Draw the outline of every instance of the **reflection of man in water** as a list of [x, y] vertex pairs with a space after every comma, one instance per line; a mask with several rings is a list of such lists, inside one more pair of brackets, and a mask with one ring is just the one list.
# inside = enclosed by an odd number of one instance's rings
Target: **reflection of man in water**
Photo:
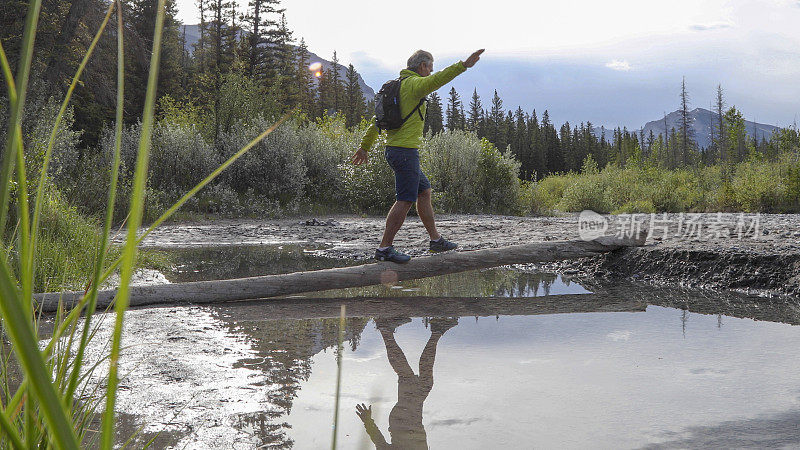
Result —
[[363, 422], [367, 432], [377, 449], [399, 448], [404, 449], [427, 449], [427, 439], [422, 420], [423, 404], [433, 386], [433, 369], [437, 343], [444, 333], [457, 324], [457, 319], [432, 319], [430, 323], [431, 335], [420, 357], [419, 364], [419, 375], [415, 375], [402, 350], [394, 339], [394, 331], [399, 326], [412, 320], [411, 319], [377, 319], [376, 325], [383, 338], [390, 364], [398, 376], [398, 400], [389, 416], [389, 431], [392, 443], [388, 444], [371, 416], [371, 407], [361, 404], [356, 406], [356, 413]]

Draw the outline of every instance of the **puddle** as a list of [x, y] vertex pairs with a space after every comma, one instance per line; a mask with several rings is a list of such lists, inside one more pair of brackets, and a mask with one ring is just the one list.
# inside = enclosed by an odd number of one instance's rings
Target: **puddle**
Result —
[[[706, 297], [663, 289], [657, 292], [632, 286], [590, 293], [517, 298], [406, 298], [325, 300], [321, 299], [278, 300], [203, 307], [152, 308], [129, 312], [126, 342], [137, 342], [122, 358], [125, 377], [119, 401], [127, 414], [120, 436], [144, 425], [143, 440], [164, 429], [158, 448], [320, 448], [330, 446], [336, 376], [336, 348], [340, 303], [348, 310], [343, 359], [339, 436], [340, 448], [382, 448], [384, 440], [399, 448], [637, 448], [646, 446], [663, 448], [726, 447], [794, 447], [800, 445], [800, 375], [794, 362], [800, 354], [800, 310], [788, 305], [763, 305], [763, 301], [739, 297]], [[369, 419], [356, 405], [372, 406]]]
[[165, 273], [166, 278], [174, 283], [222, 279], [229, 279], [324, 269], [355, 265], [363, 263], [350, 259], [324, 257], [319, 254], [325, 246], [304, 246], [292, 244], [284, 245], [232, 245], [208, 247], [158, 248], [171, 255], [175, 265], [172, 270]]

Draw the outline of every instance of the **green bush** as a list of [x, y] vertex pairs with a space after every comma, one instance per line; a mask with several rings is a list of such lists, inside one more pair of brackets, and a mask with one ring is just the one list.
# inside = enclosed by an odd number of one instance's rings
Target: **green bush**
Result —
[[170, 200], [176, 200], [193, 187], [214, 170], [222, 162], [216, 154], [213, 147], [205, 142], [198, 128], [192, 125], [180, 125], [162, 121], [155, 126], [153, 133], [148, 186], [155, 190], [165, 192]]
[[645, 200], [638, 200], [630, 201], [611, 212], [614, 214], [622, 214], [645, 213], [655, 213], [656, 211], [655, 207], [649, 199]]
[[520, 163], [508, 152], [502, 153], [486, 139], [481, 139], [481, 151], [478, 164], [478, 185], [481, 192], [483, 204], [483, 211], [489, 213], [514, 214], [521, 214], [523, 210], [521, 203], [522, 195], [519, 177]]
[[344, 182], [344, 191], [342, 196], [352, 211], [374, 214], [385, 214], [395, 201], [394, 174], [384, 157], [385, 135], [381, 135], [369, 153], [368, 162], [359, 166], [355, 166], [345, 159], [338, 166]]
[[786, 201], [787, 193], [786, 187], [781, 177], [776, 175], [774, 164], [758, 161], [748, 161], [738, 164], [732, 182], [732, 188], [736, 199], [743, 210], [750, 212], [779, 212], [788, 206]]
[[[251, 192], [257, 196], [278, 201], [283, 204], [302, 197], [308, 181], [307, 170], [303, 160], [302, 153], [298, 147], [298, 129], [296, 125], [287, 124], [278, 128], [266, 138], [261, 141], [226, 170], [223, 180], [239, 194]], [[253, 124], [237, 123], [226, 133], [222, 133], [217, 141], [217, 147], [223, 160], [228, 158], [273, 124], [262, 118], [253, 119]]]
[[564, 190], [563, 196], [557, 205], [557, 208], [564, 211], [580, 211], [588, 209], [600, 213], [606, 213], [610, 212], [611, 208], [606, 198], [604, 185], [602, 175], [587, 175], [576, 177], [568, 184]]
[[479, 212], [509, 214], [519, 214], [525, 212], [523, 188], [518, 177], [520, 164], [513, 156], [501, 152], [487, 140], [478, 138], [474, 134], [462, 131], [447, 131], [428, 137], [421, 151], [421, 164], [432, 185], [436, 207], [449, 212]]
[[451, 131], [439, 133], [427, 139], [421, 153], [421, 164], [424, 172], [432, 184], [435, 206], [439, 209], [452, 212], [479, 211], [485, 207], [480, 187], [479, 176], [482, 142], [475, 136], [469, 133], [461, 131]]
[[342, 194], [345, 189], [345, 178], [340, 166], [344, 162], [349, 162], [349, 157], [358, 146], [364, 130], [351, 131], [346, 128], [344, 117], [340, 115], [326, 117], [303, 127], [295, 123], [290, 126], [296, 127], [297, 148], [301, 155], [308, 180], [303, 197], [318, 204], [335, 205], [341, 208], [345, 205], [337, 205], [341, 201]]
[[572, 174], [560, 175], [556, 174], [543, 178], [543, 179], [531, 184], [532, 193], [531, 198], [530, 210], [535, 213], [544, 214], [551, 214], [557, 209], [560, 202], [568, 185], [570, 185], [578, 175]]

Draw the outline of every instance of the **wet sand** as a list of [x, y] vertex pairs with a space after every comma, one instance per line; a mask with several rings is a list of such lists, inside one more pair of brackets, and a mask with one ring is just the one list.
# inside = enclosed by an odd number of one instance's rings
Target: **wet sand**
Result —
[[[579, 279], [630, 280], [658, 285], [668, 285], [739, 291], [762, 296], [800, 296], [800, 215], [762, 215], [727, 213], [723, 214], [682, 214], [623, 216], [602, 216], [609, 223], [605, 234], [614, 234], [637, 223], [652, 231], [645, 247], [625, 249], [608, 255], [547, 265], [544, 270], [568, 274]], [[219, 245], [297, 244], [318, 246], [317, 255], [335, 258], [369, 260], [383, 232], [384, 218], [378, 217], [335, 216], [331, 217], [282, 219], [278, 220], [211, 220], [203, 222], [165, 225], [148, 237], [142, 245], [154, 247], [185, 247]], [[579, 215], [573, 214], [555, 217], [524, 217], [481, 215], [442, 215], [437, 217], [437, 224], [443, 236], [460, 244], [461, 251], [533, 242], [579, 238]], [[394, 242], [397, 248], [414, 256], [426, 254], [428, 238], [419, 218], [411, 216], [407, 220]]]

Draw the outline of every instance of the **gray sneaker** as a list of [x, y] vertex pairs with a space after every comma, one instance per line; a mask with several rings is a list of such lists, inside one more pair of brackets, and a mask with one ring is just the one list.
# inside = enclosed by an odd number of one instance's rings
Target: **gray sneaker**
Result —
[[458, 244], [449, 241], [443, 238], [438, 241], [430, 241], [430, 252], [440, 252], [452, 250], [457, 248]]
[[375, 259], [382, 261], [388, 261], [398, 263], [407, 263], [411, 258], [409, 255], [396, 251], [392, 245], [388, 249], [384, 250], [377, 249], [375, 253]]

